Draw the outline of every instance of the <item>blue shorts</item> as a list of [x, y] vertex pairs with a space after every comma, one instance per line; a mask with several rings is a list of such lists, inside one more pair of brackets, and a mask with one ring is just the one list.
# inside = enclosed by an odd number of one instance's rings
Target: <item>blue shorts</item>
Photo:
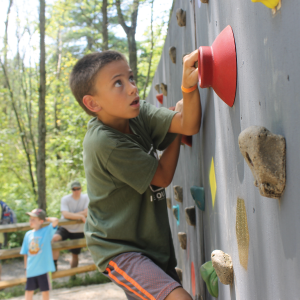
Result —
[[27, 278], [27, 280], [25, 290], [30, 291], [31, 291], [35, 290], [39, 288], [41, 292], [48, 291], [51, 289], [51, 275], [48, 273], [37, 276]]

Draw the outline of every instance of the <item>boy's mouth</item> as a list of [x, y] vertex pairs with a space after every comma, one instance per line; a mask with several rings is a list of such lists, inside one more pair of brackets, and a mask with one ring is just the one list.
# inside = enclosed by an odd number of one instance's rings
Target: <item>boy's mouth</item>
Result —
[[133, 106], [138, 104], [140, 99], [139, 98], [139, 97], [135, 98], [134, 101], [129, 105]]

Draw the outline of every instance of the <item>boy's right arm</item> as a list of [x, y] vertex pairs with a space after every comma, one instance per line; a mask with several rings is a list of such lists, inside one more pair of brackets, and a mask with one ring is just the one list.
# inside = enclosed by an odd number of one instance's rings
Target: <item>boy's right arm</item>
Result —
[[27, 262], [27, 256], [25, 253], [24, 258], [24, 268], [26, 274]]
[[46, 220], [47, 221], [52, 223], [52, 227], [54, 228], [57, 227], [57, 226], [59, 222], [58, 218], [54, 217], [47, 217]]

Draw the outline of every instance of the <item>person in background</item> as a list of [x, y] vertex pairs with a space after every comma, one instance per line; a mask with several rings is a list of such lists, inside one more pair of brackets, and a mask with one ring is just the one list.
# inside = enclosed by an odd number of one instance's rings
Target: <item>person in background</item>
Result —
[[[81, 219], [85, 223], [87, 215], [87, 211], [89, 202], [89, 197], [85, 194], [81, 193], [81, 185], [79, 181], [75, 181], [71, 183], [71, 187], [72, 193], [65, 196], [61, 199], [61, 218], [64, 219], [76, 220]], [[56, 242], [69, 239], [79, 239], [84, 237], [83, 228], [85, 224], [75, 224], [71, 225], [66, 225], [63, 227], [59, 227], [53, 237], [52, 241]], [[78, 256], [81, 252], [81, 248], [77, 248], [68, 250], [72, 253], [71, 268], [74, 268], [78, 266]], [[53, 250], [53, 257], [55, 266], [57, 271], [57, 261], [59, 257], [59, 250]]]
[[[14, 211], [7, 205], [7, 203], [1, 200], [0, 201], [0, 225], [3, 225], [17, 223], [16, 215]], [[7, 245], [7, 233], [0, 232], [0, 250], [3, 247]], [[2, 273], [1, 259], [0, 261], [0, 281], [1, 279], [1, 271]]]
[[[50, 217], [46, 218], [46, 214], [44, 210], [38, 208], [26, 213], [26, 214], [30, 216], [30, 222], [29, 220], [31, 230], [26, 233], [21, 248], [20, 254], [24, 255], [24, 267], [26, 275], [25, 300], [29, 300], [33, 299], [34, 289], [35, 291], [38, 287], [42, 293], [42, 300], [49, 300], [49, 291], [51, 288], [51, 276], [49, 276], [49, 272], [55, 271], [55, 267], [53, 262], [51, 240], [57, 228], [58, 223], [58, 219], [54, 217]], [[45, 221], [51, 222], [52, 223], [45, 227], [42, 226]]]

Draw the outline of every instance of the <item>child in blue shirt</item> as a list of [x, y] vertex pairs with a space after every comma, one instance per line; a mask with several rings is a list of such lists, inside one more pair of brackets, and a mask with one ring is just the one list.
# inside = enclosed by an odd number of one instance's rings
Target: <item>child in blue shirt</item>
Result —
[[[40, 209], [35, 209], [25, 214], [30, 215], [30, 226], [33, 230], [28, 231], [25, 235], [20, 253], [24, 255], [24, 265], [25, 267], [27, 280], [25, 290], [25, 300], [31, 300], [35, 289], [39, 288], [42, 293], [43, 300], [49, 300], [50, 281], [48, 273], [55, 271], [55, 268], [52, 255], [51, 239], [56, 231], [59, 219], [52, 217], [46, 218], [46, 214], [44, 210]], [[45, 227], [42, 226], [45, 221], [51, 222], [52, 223]]]

